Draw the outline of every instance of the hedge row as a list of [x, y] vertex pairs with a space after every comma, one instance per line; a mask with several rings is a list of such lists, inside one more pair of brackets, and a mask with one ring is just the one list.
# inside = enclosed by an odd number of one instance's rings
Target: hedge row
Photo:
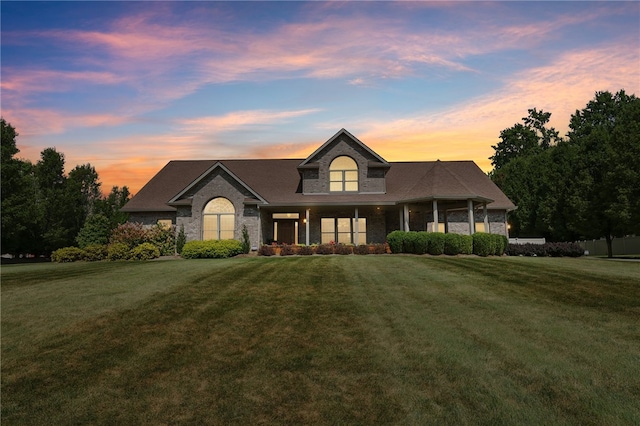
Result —
[[556, 243], [534, 244], [509, 244], [506, 250], [506, 253], [511, 256], [535, 256], [544, 257], [548, 256], [555, 257], [579, 257], [584, 254], [584, 250], [578, 243], [564, 242], [558, 242]]
[[240, 241], [234, 240], [209, 240], [205, 241], [190, 241], [185, 244], [182, 250], [181, 256], [186, 259], [205, 258], [229, 258], [243, 253], [243, 245]]
[[480, 256], [499, 255], [504, 254], [508, 241], [506, 237], [496, 234], [476, 233], [471, 236], [452, 233], [431, 233], [422, 231], [418, 232], [412, 231], [394, 231], [387, 235], [387, 241], [392, 253], [402, 253], [421, 254], [442, 255], [475, 254]]
[[76, 247], [67, 247], [56, 250], [51, 255], [51, 260], [60, 263], [80, 261], [95, 261], [108, 260], [112, 261], [121, 260], [148, 260], [160, 257], [160, 250], [149, 242], [140, 244], [131, 250], [127, 244], [121, 243], [115, 243], [108, 245], [92, 245], [88, 246], [83, 249]]
[[259, 248], [258, 255], [265, 256], [271, 256], [278, 255], [282, 256], [299, 255], [312, 255], [316, 254], [321, 255], [337, 254], [344, 255], [355, 254], [359, 255], [378, 254], [384, 254], [388, 252], [385, 244], [376, 244], [360, 245], [356, 246], [347, 244], [328, 244], [300, 245], [292, 245], [284, 244], [282, 245], [264, 245]]

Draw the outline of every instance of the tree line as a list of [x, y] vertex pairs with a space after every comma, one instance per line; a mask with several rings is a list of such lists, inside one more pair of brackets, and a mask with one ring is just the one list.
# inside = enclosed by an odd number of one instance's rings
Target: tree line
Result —
[[22, 254], [47, 255], [59, 248], [74, 245], [83, 234], [87, 234], [87, 228], [99, 223], [103, 227], [112, 229], [129, 218], [119, 210], [131, 198], [127, 186], [121, 188], [114, 186], [108, 195], [103, 196], [100, 187], [99, 177], [94, 167], [89, 164], [78, 165], [65, 175], [65, 156], [54, 148], [47, 148], [41, 152], [40, 159], [35, 165], [30, 161], [17, 158], [16, 155], [20, 152], [16, 145], [17, 132], [15, 128], [0, 117], [1, 133], [1, 250], [3, 254], [18, 255]]
[[495, 153], [490, 159], [494, 168], [488, 175], [518, 207], [509, 214], [510, 234], [516, 237], [542, 236], [551, 241], [570, 241], [606, 238], [609, 258], [612, 256], [612, 238], [640, 233], [640, 99], [621, 90], [614, 94], [607, 91], [597, 92], [582, 110], [577, 110], [571, 117], [567, 137], [560, 137], [558, 131], [548, 125], [551, 113], [532, 108], [522, 122], [501, 131], [499, 144], [493, 146]]

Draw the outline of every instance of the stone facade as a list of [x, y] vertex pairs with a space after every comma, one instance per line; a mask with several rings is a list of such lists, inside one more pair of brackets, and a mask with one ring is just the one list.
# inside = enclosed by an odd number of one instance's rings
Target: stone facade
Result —
[[369, 161], [378, 161], [375, 157], [360, 145], [348, 138], [344, 137], [319, 152], [315, 156], [311, 158], [314, 168], [310, 169], [303, 169], [303, 182], [302, 186], [304, 194], [321, 194], [329, 193], [329, 168], [332, 161], [339, 156], [347, 156], [351, 158], [356, 162], [358, 169], [359, 193], [385, 193], [385, 182], [384, 169], [369, 167]]

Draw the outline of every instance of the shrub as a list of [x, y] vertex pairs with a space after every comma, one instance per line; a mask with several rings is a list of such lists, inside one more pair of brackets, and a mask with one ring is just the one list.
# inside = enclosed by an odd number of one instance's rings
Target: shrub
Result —
[[353, 250], [353, 246], [344, 244], [336, 244], [334, 248], [334, 253], [336, 254], [343, 255], [347, 255], [352, 254]]
[[106, 259], [108, 254], [107, 247], [106, 245], [91, 245], [84, 248], [85, 255], [84, 260], [89, 261], [100, 261]]
[[387, 245], [378, 243], [379, 244], [373, 244], [371, 245], [373, 253], [374, 254], [386, 254], [387, 252]]
[[404, 253], [403, 248], [405, 237], [406, 232], [397, 230], [393, 231], [387, 235], [387, 242], [389, 246], [392, 253]]
[[446, 233], [444, 239], [444, 254], [449, 255], [457, 255], [462, 253], [462, 248], [463, 242], [462, 235], [453, 233]]
[[432, 255], [440, 255], [444, 254], [445, 242], [445, 236], [446, 234], [438, 232], [434, 232], [432, 233], [426, 233], [428, 240], [428, 253]]
[[180, 228], [178, 235], [176, 239], [176, 253], [181, 254], [183, 248], [186, 242], [186, 237], [183, 223], [182, 225], [181, 223]]
[[206, 241], [191, 241], [186, 243], [182, 251], [182, 257], [189, 259], [202, 258], [227, 258], [242, 254], [242, 242], [235, 240], [208, 240]]
[[137, 260], [148, 260], [158, 258], [160, 255], [160, 250], [154, 244], [146, 242], [148, 243], [143, 243], [131, 250], [130, 259]]
[[[160, 255], [168, 256], [169, 255], [173, 255], [175, 251], [175, 233], [172, 226], [165, 226], [158, 224], [144, 231], [146, 231], [143, 242], [151, 243], [159, 249]], [[136, 247], [142, 244], [140, 242]]]
[[422, 231], [420, 232], [405, 232], [404, 235], [403, 251], [407, 253], [411, 253], [420, 255], [428, 252], [429, 237], [427, 232]]
[[243, 224], [242, 231], [242, 251], [245, 255], [249, 253], [251, 248], [249, 234], [247, 228], [245, 224]]
[[547, 243], [544, 245], [546, 250], [547, 255], [555, 257], [579, 257], [584, 255], [584, 250], [579, 244], [571, 242], [556, 242], [554, 243]]
[[59, 249], [52, 252], [51, 257], [51, 261], [61, 263], [68, 262], [73, 262], [83, 260], [85, 256], [85, 251], [77, 247], [65, 247]]
[[494, 255], [501, 256], [504, 254], [506, 247], [508, 244], [508, 240], [505, 236], [497, 234], [489, 234], [492, 236], [494, 247]]
[[460, 254], [464, 254], [469, 255], [473, 254], [473, 237], [470, 235], [460, 235], [461, 239], [461, 249]]
[[109, 245], [107, 251], [107, 256], [108, 260], [112, 261], [123, 260], [128, 260], [130, 256], [130, 252], [131, 250], [127, 244], [121, 242], [117, 242]]
[[547, 256], [560, 257], [564, 256], [571, 257], [578, 257], [584, 254], [583, 248], [578, 243], [562, 242], [555, 243], [535, 244], [528, 243], [526, 244], [508, 244], [505, 253], [511, 256]]
[[281, 247], [280, 252], [280, 256], [288, 256], [296, 254], [295, 246], [287, 244], [283, 244]]
[[137, 223], [127, 222], [116, 227], [111, 233], [109, 241], [111, 244], [120, 243], [127, 245], [128, 248], [131, 249], [147, 241], [147, 231], [141, 223]]
[[334, 245], [330, 244], [321, 244], [316, 247], [316, 254], [326, 255], [335, 253], [334, 252]]
[[275, 255], [275, 251], [273, 246], [271, 245], [263, 245], [259, 248], [258, 253], [258, 255], [265, 256], [271, 256]]
[[473, 254], [484, 257], [495, 254], [495, 240], [492, 236], [492, 234], [478, 232], [473, 234]]
[[314, 253], [313, 247], [304, 245], [298, 247], [298, 251], [297, 254], [300, 255], [313, 255]]
[[84, 249], [85, 248], [92, 245], [107, 245], [111, 231], [111, 224], [109, 219], [105, 216], [101, 214], [93, 214], [88, 217], [77, 235], [76, 240], [80, 248]]
[[354, 246], [353, 253], [359, 255], [368, 255], [370, 252], [370, 246], [366, 245], [359, 245], [355, 247]]

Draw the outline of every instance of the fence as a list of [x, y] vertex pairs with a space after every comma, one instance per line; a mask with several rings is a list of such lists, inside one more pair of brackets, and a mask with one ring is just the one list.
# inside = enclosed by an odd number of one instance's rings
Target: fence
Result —
[[[636, 255], [640, 254], [640, 236], [628, 236], [630, 237], [614, 238], [612, 242], [612, 251], [614, 256], [619, 255]], [[591, 256], [607, 256], [607, 247], [605, 239], [600, 239], [598, 240], [594, 240], [578, 241], [578, 244]]]

